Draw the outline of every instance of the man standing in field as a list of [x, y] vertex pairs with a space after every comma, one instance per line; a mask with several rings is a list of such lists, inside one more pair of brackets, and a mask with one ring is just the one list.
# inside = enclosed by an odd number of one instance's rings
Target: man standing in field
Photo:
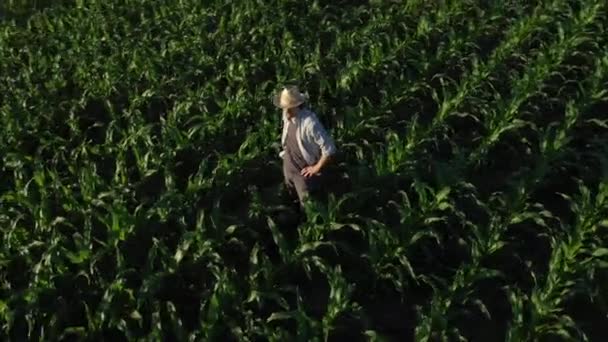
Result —
[[295, 189], [302, 208], [305, 199], [311, 194], [313, 198], [320, 190], [323, 177], [322, 171], [336, 151], [336, 147], [332, 138], [325, 129], [314, 112], [304, 106], [308, 97], [301, 93], [296, 86], [285, 87], [285, 88], [273, 97], [273, 102], [275, 106], [283, 110], [283, 127], [281, 143], [282, 149], [279, 155], [283, 160], [283, 168], [284, 180], [287, 188], [292, 194]]

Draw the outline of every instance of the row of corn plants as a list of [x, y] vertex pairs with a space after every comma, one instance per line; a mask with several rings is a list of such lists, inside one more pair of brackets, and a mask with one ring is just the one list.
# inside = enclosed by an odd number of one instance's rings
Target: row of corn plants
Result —
[[[485, 273], [490, 277], [498, 277], [494, 270], [485, 270], [482, 261], [491, 255], [499, 252], [505, 245], [504, 232], [502, 228], [505, 222], [494, 222], [497, 224], [490, 224], [490, 229], [479, 230], [474, 224], [472, 226], [476, 242], [470, 246], [473, 248], [472, 262], [460, 269], [453, 283], [446, 290], [449, 294], [445, 297], [434, 298], [429, 308], [430, 312], [426, 318], [425, 330], [420, 330], [421, 337], [429, 338], [432, 332], [441, 332], [446, 333], [446, 324], [451, 321], [446, 320], [446, 314], [452, 305], [467, 305], [462, 300], [466, 298], [471, 299], [471, 292], [474, 288], [475, 281], [479, 281], [478, 276]], [[532, 187], [544, 177], [548, 170], [547, 163], [550, 163], [560, 155], [559, 151], [551, 150], [550, 154], [542, 154], [535, 172], [533, 171], [526, 175], [525, 182], [513, 185], [517, 200], [513, 201], [517, 204], [514, 208], [515, 212], [504, 214], [512, 218], [509, 222], [511, 224], [518, 220], [535, 217], [542, 222], [543, 217], [533, 212], [528, 212], [529, 205], [524, 205], [528, 190], [523, 190]], [[558, 134], [562, 136], [567, 135], [566, 131], [574, 122], [567, 121], [571, 123], [563, 126], [564, 131]], [[591, 73], [589, 83], [597, 81], [597, 73]], [[540, 143], [543, 147], [550, 142], [545, 134], [545, 138]], [[544, 211], [541, 204], [540, 209], [542, 214], [552, 217], [551, 213]], [[481, 306], [482, 310], [487, 312], [486, 306]], [[483, 302], [477, 301], [477, 305], [483, 305]], [[569, 116], [568, 120], [577, 120]], [[596, 67], [601, 68], [601, 62]], [[562, 144], [559, 149], [566, 147]], [[573, 114], [571, 109], [568, 114]]]
[[445, 127], [447, 117], [452, 115], [465, 117], [473, 116], [468, 113], [457, 110], [467, 97], [475, 95], [474, 90], [478, 89], [489, 76], [506, 60], [511, 57], [518, 47], [525, 44], [527, 40], [532, 40], [531, 34], [536, 30], [551, 22], [551, 17], [546, 15], [547, 10], [557, 13], [563, 10], [563, 5], [555, 2], [535, 8], [532, 15], [519, 21], [512, 28], [492, 53], [486, 62], [476, 62], [454, 91], [454, 94], [450, 96], [447, 89], [440, 104], [431, 124], [427, 126], [421, 126], [415, 119], [411, 121], [408, 131], [402, 139], [394, 131], [388, 134], [386, 142], [386, 153], [376, 154], [377, 158], [375, 164], [378, 171], [394, 172], [398, 170], [404, 170], [417, 148], [426, 142], [433, 139], [434, 134], [441, 134], [441, 128]]
[[[420, 212], [422, 213], [415, 212], [415, 215], [423, 214], [420, 217], [423, 219], [417, 222], [411, 220], [413, 213], [410, 213], [411, 210], [415, 210], [409, 202], [410, 202], [405, 196], [406, 201], [402, 202], [405, 206], [403, 209], [399, 207], [399, 210], [403, 210], [401, 221], [409, 221], [405, 227], [396, 229], [401, 230], [407, 229], [408, 226], [413, 227], [425, 221], [425, 217], [431, 222], [443, 219], [440, 217], [433, 217], [430, 209], [428, 213]], [[401, 152], [403, 147], [402, 142], [400, 142], [396, 135], [391, 141], [399, 144], [398, 148], [395, 146], [387, 152], [389, 153], [388, 158], [394, 162], [400, 162], [406, 158], [396, 158], [404, 155], [400, 154], [397, 156], [393, 156], [390, 152]], [[445, 188], [439, 193], [444, 194], [437, 198], [437, 202], [433, 202], [432, 197], [430, 197], [432, 203], [429, 203], [429, 208], [437, 207], [450, 208], [449, 202], [445, 202], [441, 199], [450, 192], [449, 188]], [[416, 191], [419, 197], [423, 198], [428, 196], [433, 196], [433, 192], [430, 192], [427, 196], [423, 193], [429, 190], [424, 190], [424, 186], [420, 187], [416, 187]], [[392, 168], [386, 173], [393, 173], [399, 171], [403, 171], [403, 164], [399, 164], [395, 163], [393, 168]], [[415, 236], [414, 242], [424, 235], [419, 234], [413, 235], [415, 232], [407, 233], [411, 236]], [[396, 249], [404, 252], [408, 251], [403, 243], [410, 243], [405, 240], [400, 245], [404, 248]], [[380, 171], [383, 169], [381, 164], [376, 164], [376, 170]], [[400, 260], [407, 260], [404, 255]], [[407, 146], [411, 148], [416, 142], [412, 142], [411, 146]], [[381, 152], [378, 156], [382, 157], [384, 156]], [[536, 15], [542, 11], [538, 11], [537, 10]], [[424, 204], [420, 203], [418, 205], [422, 206]], [[504, 46], [503, 43], [498, 47]], [[407, 265], [409, 269], [412, 266]], [[388, 234], [383, 232], [383, 236], [384, 235]], [[400, 239], [395, 241], [401, 241]], [[403, 276], [399, 277], [403, 279]], [[412, 133], [415, 134], [416, 132]]]

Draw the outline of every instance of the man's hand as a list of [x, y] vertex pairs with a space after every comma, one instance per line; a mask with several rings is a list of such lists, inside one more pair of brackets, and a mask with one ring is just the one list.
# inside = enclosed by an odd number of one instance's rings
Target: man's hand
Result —
[[305, 168], [301, 170], [301, 175], [302, 175], [306, 178], [308, 178], [320, 172], [320, 171], [329, 161], [331, 156], [323, 155], [320, 159], [315, 165], [306, 167]]
[[307, 178], [314, 176], [316, 174], [320, 171], [320, 168], [318, 164], [315, 165], [306, 167], [301, 170], [301, 175]]

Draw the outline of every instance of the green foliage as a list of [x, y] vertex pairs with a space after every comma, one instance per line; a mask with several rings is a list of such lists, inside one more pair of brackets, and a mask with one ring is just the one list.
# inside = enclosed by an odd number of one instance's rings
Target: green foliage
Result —
[[[608, 231], [608, 122], [605, 115], [608, 102], [608, 6], [605, 1], [352, 1], [73, 1], [11, 0], [0, 3], [0, 274], [0, 340], [16, 340], [341, 341], [345, 340], [598, 341], [608, 340]], [[310, 94], [311, 105], [336, 140], [340, 155], [330, 167], [336, 174], [325, 198], [306, 202], [299, 217], [281, 191], [280, 112], [268, 98], [284, 84], [298, 84]]]

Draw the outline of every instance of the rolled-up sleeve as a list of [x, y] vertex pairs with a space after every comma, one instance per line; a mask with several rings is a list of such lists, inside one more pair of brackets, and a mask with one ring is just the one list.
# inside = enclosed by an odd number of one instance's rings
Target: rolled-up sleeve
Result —
[[337, 150], [334, 142], [332, 137], [330, 136], [321, 123], [316, 117], [310, 123], [310, 133], [312, 138], [315, 142], [320, 148], [323, 156], [329, 156], [335, 154]]

